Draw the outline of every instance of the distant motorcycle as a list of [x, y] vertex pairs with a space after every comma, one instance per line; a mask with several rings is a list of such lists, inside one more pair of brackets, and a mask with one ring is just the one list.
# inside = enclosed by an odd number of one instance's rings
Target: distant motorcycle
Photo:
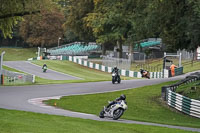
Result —
[[117, 74], [117, 72], [113, 72], [112, 75], [112, 82], [114, 85], [116, 81], [117, 82], [120, 83], [121, 81], [120, 75]]
[[45, 66], [42, 68], [44, 73], [45, 72], [47, 71], [47, 66]]
[[149, 71], [148, 71], [141, 69], [140, 68], [140, 72], [143, 78], [144, 77], [150, 79], [150, 75]]
[[114, 119], [112, 120], [117, 120], [122, 116], [124, 112], [128, 107], [126, 101], [122, 100], [120, 102], [119, 100], [116, 104], [112, 105], [110, 105], [112, 106], [108, 109], [107, 110], [105, 106], [104, 109], [100, 112], [99, 116], [100, 118], [109, 117]]

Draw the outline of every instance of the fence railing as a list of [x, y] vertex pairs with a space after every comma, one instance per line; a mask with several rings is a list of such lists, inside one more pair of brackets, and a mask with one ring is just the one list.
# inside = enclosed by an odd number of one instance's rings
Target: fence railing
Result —
[[27, 74], [27, 75], [21, 73], [9, 71], [7, 70], [2, 70], [1, 73], [3, 76], [1, 76], [2, 79], [1, 80], [2, 82], [0, 83], [8, 85], [13, 84], [19, 84], [30, 83], [34, 83], [35, 81], [35, 75], [31, 75]]
[[[77, 57], [78, 56], [62, 56], [62, 60], [68, 60], [81, 65], [91, 68], [106, 72], [110, 72], [108, 73], [112, 72], [113, 67], [112, 69], [112, 67], [99, 64], [91, 62], [88, 61]], [[119, 74], [123, 76], [132, 77], [141, 78], [141, 73], [137, 71], [132, 71], [124, 69], [120, 69], [119, 72]], [[166, 72], [150, 72], [150, 78], [163, 78], [163, 77], [163, 73], [164, 75], [167, 74], [167, 78], [168, 76], [168, 71]], [[166, 77], [165, 75], [164, 78], [165, 77]]]
[[200, 102], [199, 100], [191, 99], [187, 97], [181, 95], [177, 93], [175, 93], [176, 90], [180, 85], [190, 83], [195, 81], [200, 80], [200, 72], [196, 72], [188, 76], [184, 79], [172, 85], [167, 86], [163, 86], [162, 89], [162, 99], [167, 102], [168, 105], [182, 112], [195, 117], [200, 118]]
[[161, 64], [155, 65], [157, 66], [153, 66], [146, 64], [137, 64], [136, 66], [135, 64], [135, 69], [139, 69], [138, 70], [142, 68], [149, 71], [154, 72], [161, 72], [162, 70], [163, 69]]
[[112, 67], [116, 66], [121, 69], [123, 69], [130, 70], [131, 64], [131, 60], [128, 59], [116, 58], [104, 56], [102, 56], [102, 64], [106, 66]]

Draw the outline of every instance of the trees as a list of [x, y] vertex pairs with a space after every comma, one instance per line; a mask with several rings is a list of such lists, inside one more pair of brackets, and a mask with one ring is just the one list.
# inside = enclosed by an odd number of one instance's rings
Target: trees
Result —
[[[194, 0], [113, 0], [62, 0], [0, 0], [1, 5], [0, 8], [0, 28], [3, 32], [5, 37], [10, 36], [12, 32], [12, 28], [17, 22], [22, 20], [22, 16], [29, 14], [42, 13], [44, 18], [43, 23], [38, 21], [42, 15], [36, 17], [32, 14], [31, 20], [34, 21], [28, 24], [27, 17], [23, 24], [25, 24], [24, 29], [29, 28], [30, 32], [23, 30], [28, 33], [24, 36], [25, 40], [35, 45], [36, 45], [36, 41], [40, 45], [56, 43], [55, 41], [47, 42], [42, 35], [44, 35], [54, 40], [56, 39], [45, 33], [36, 37], [38, 39], [30, 39], [30, 35], [37, 31], [38, 34], [42, 34], [39, 31], [44, 29], [38, 29], [39, 25], [41, 27], [45, 25], [54, 25], [54, 23], [47, 23], [46, 19], [51, 19], [54, 21], [51, 15], [50, 16], [46, 14], [49, 18], [45, 19], [44, 14], [48, 10], [54, 9], [49, 3], [55, 2], [61, 5], [64, 10], [66, 18], [64, 26], [66, 39], [68, 41], [74, 41], [75, 39], [81, 41], [96, 41], [104, 46], [105, 45], [109, 45], [114, 43], [119, 45], [119, 52], [122, 52], [121, 45], [127, 43], [133, 45], [136, 41], [152, 37], [160, 37], [167, 46], [168, 50], [171, 51], [179, 49], [190, 49], [194, 50], [199, 44], [200, 38], [200, 29], [199, 25], [200, 21], [200, 1]], [[63, 17], [58, 15], [57, 19], [63, 20]], [[35, 29], [31, 29], [33, 25], [37, 25]], [[55, 26], [49, 27], [49, 30]], [[52, 31], [47, 30], [50, 34]], [[56, 34], [60, 36], [60, 32]]]
[[84, 24], [83, 18], [89, 13], [93, 11], [93, 0], [69, 0], [64, 8], [65, 9], [66, 21], [64, 25], [65, 29], [65, 31], [69, 34], [71, 32], [77, 36], [80, 40], [85, 41], [95, 41], [95, 39], [90, 28], [86, 27], [85, 22]]
[[44, 6], [42, 6], [46, 4], [48, 0], [13, 0], [0, 0], [0, 29], [5, 37], [10, 37], [11, 39], [12, 30], [13, 26], [15, 26], [18, 22], [22, 20], [22, 16], [26, 15], [33, 14], [40, 12], [40, 9], [45, 7]]
[[131, 9], [127, 6], [133, 1], [125, 0], [127, 1], [115, 0], [116, 1], [110, 0], [95, 0], [94, 3], [94, 10], [93, 12], [88, 14], [88, 16], [84, 18], [86, 25], [92, 29], [94, 35], [97, 39], [96, 41], [100, 43], [105, 44], [108, 42], [113, 42], [117, 43], [118, 47], [119, 56], [121, 59], [122, 55], [122, 43], [127, 39], [127, 35], [129, 30], [132, 26], [132, 22], [131, 24], [130, 19], [131, 10], [128, 10], [128, 8]]
[[200, 38], [199, 34], [200, 30], [199, 26], [200, 10], [200, 2], [195, 0], [162, 0], [156, 1], [158, 0], [152, 0], [151, 5], [150, 7], [149, 5], [147, 9], [149, 12], [148, 16], [147, 14], [146, 22], [150, 24], [152, 26], [147, 27], [150, 32], [151, 30], [153, 35], [157, 33], [163, 40], [163, 41], [167, 46], [169, 51], [175, 51], [178, 49], [196, 49], [199, 44]]
[[63, 36], [63, 28], [62, 26], [65, 20], [63, 12], [58, 9], [54, 7], [54, 8], [51, 9], [51, 11], [47, 10], [41, 10], [40, 14], [29, 16], [24, 17], [24, 21], [20, 23], [20, 34], [26, 42], [32, 45], [33, 46], [39, 46], [43, 47], [46, 46], [46, 47], [50, 46], [54, 44], [57, 44], [58, 38]]

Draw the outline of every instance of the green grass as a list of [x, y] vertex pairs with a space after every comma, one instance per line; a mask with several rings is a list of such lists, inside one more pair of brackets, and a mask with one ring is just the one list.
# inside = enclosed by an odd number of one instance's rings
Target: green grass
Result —
[[127, 97], [128, 109], [122, 117], [124, 119], [152, 122], [156, 123], [160, 123], [174, 125], [185, 126], [196, 127], [200, 127], [200, 119], [190, 117], [179, 112], [173, 110], [161, 102], [163, 101], [160, 100], [161, 94], [161, 87], [167, 84], [171, 84], [175, 82], [167, 82], [169, 83], [164, 83], [157, 85], [147, 86], [139, 88], [127, 90], [108, 93], [96, 94], [85, 95], [69, 96], [63, 97], [59, 100], [53, 100], [45, 101], [45, 103], [47, 103], [51, 105], [57, 104], [57, 106], [61, 108], [78, 112], [82, 112], [92, 114], [98, 115], [101, 110], [102, 110], [103, 106], [107, 105], [107, 101], [112, 100], [114, 100], [117, 96], [118, 98], [121, 94], [125, 94]]
[[0, 110], [0, 132], [3, 133], [162, 133], [192, 133], [194, 132], [175, 129], [172, 129], [163, 127], [149, 126], [144, 125], [128, 124], [113, 122], [103, 122], [91, 120], [75, 118], [60, 116], [51, 115], [35, 113], [20, 111], [1, 109]]
[[12, 61], [23, 60], [27, 60], [29, 58], [36, 57], [37, 48], [0, 48], [0, 53], [4, 51], [5, 51], [4, 57], [4, 61]]
[[199, 70], [200, 70], [200, 61], [197, 62], [196, 61], [193, 65], [191, 64], [187, 65], [183, 65], [183, 72], [185, 73], [194, 71]]
[[[200, 100], [200, 79], [199, 81], [193, 82], [186, 85], [184, 85], [186, 84], [182, 85], [176, 89], [176, 92], [180, 94], [193, 99]], [[192, 90], [191, 87], [194, 87]]]
[[[70, 80], [56, 81], [39, 78], [36, 79], [36, 81], [38, 84], [59, 83], [72, 83], [89, 82], [107, 81], [111, 81], [111, 77], [112, 78], [110, 73], [104, 72], [97, 70], [86, 67], [69, 61], [50, 60], [43, 60], [41, 61], [32, 61], [32, 63], [42, 66], [45, 62], [47, 64], [48, 68], [56, 71], [64, 73], [77, 77], [81, 78], [81, 80]], [[129, 77], [123, 77], [122, 75], [122, 79], [133, 79]], [[48, 70], [47, 71], [48, 73]]]
[[3, 69], [14, 72], [15, 72], [26, 74], [24, 72], [17, 70], [13, 68], [8, 67], [3, 65]]
[[[52, 80], [41, 78], [36, 76], [35, 83], [33, 84], [56, 84], [71, 83], [75, 83], [92, 82], [107, 81], [111, 81], [111, 77], [112, 78], [110, 73], [104, 72], [97, 70], [85, 67], [75, 63], [68, 61], [49, 60], [43, 60], [41, 61], [32, 61], [32, 63], [39, 65], [40, 65], [42, 69], [42, 65], [45, 63], [46, 63], [50, 69], [64, 73], [78, 77], [82, 79], [78, 80]], [[4, 66], [2, 67], [6, 70], [27, 74], [25, 73], [20, 71], [12, 68], [6, 67], [8, 66]], [[134, 78], [126, 77], [122, 77], [124, 76], [120, 77], [124, 80], [125, 79], [132, 79]], [[25, 83], [24, 85], [31, 85], [31, 83]], [[14, 85], [12, 84], [4, 84], [7, 85]], [[23, 84], [20, 84], [18, 85], [22, 85]], [[15, 85], [17, 85], [16, 83]]]

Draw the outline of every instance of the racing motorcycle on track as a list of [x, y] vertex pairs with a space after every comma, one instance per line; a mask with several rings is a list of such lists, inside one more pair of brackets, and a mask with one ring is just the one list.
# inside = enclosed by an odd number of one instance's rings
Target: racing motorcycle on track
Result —
[[113, 119], [113, 120], [117, 120], [123, 115], [124, 111], [128, 108], [127, 104], [125, 100], [121, 100], [112, 105], [107, 109], [105, 106], [104, 109], [100, 112], [99, 116], [100, 118], [109, 117]]
[[140, 68], [140, 72], [142, 76], [142, 79], [144, 77], [150, 79], [150, 75], [149, 71], [148, 71], [141, 69]]
[[45, 66], [42, 68], [44, 73], [47, 71], [47, 66]]
[[120, 83], [121, 81], [120, 75], [118, 75], [118, 73], [114, 71], [112, 74], [112, 83], [115, 84], [115, 82]]

